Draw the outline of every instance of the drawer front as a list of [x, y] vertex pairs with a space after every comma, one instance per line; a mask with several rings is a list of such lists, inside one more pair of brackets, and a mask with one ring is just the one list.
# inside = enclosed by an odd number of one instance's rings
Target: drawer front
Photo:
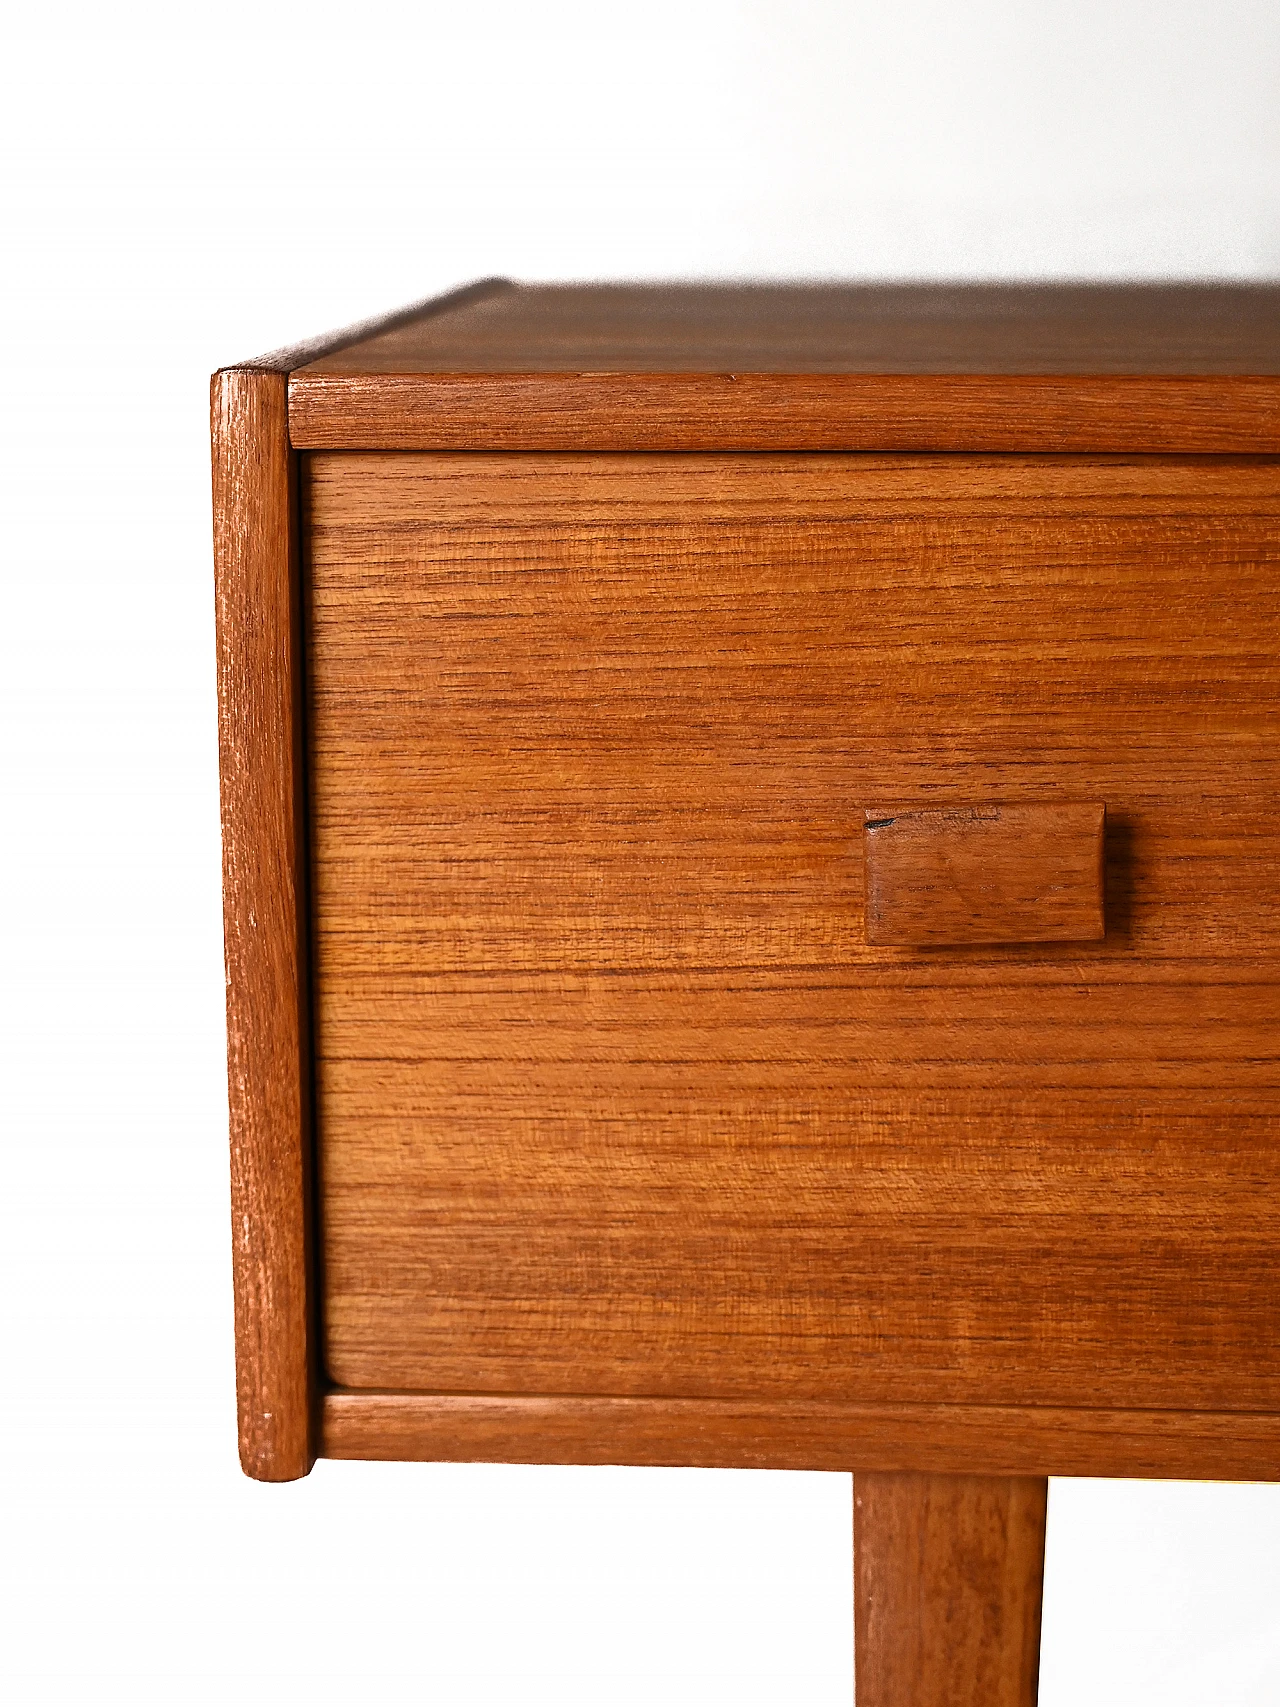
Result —
[[[1255, 1409], [1280, 1407], [1277, 1145], [1280, 1135], [1280, 911], [1277, 612], [1280, 471], [1261, 460], [324, 454], [307, 458], [310, 770], [321, 1258], [326, 1368], [340, 1386], [404, 1390]], [[1102, 802], [1107, 813], [1103, 939], [901, 947], [866, 941], [863, 812], [881, 800], [912, 804]]]

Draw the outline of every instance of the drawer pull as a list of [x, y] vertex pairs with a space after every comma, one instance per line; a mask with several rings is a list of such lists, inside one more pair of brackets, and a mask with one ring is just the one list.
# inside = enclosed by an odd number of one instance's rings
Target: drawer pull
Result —
[[1105, 806], [1101, 803], [990, 803], [931, 806], [885, 803], [864, 809], [866, 940], [871, 945], [921, 946], [1099, 940], [1104, 936], [1104, 854]]

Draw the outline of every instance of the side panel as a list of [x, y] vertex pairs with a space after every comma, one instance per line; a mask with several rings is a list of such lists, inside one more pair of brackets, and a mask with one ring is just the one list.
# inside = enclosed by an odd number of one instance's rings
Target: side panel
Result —
[[293, 1480], [311, 1469], [315, 1398], [314, 1313], [310, 1287], [309, 1188], [310, 1121], [305, 952], [301, 705], [296, 468], [287, 437], [285, 374], [235, 368], [214, 375], [211, 391], [220, 753], [223, 836], [233, 1237], [240, 1456], [246, 1474], [266, 1481]]

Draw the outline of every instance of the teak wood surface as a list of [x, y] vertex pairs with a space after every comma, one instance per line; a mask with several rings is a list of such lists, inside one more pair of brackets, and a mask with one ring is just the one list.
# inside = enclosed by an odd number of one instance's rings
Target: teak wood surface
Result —
[[[1277, 907], [1274, 605], [1280, 484], [1274, 464], [962, 462], [926, 470], [886, 460], [432, 458], [337, 455], [309, 459], [312, 824], [326, 1368], [343, 1389], [1262, 1413], [1280, 1408], [1275, 1358]], [[1111, 816], [1105, 940], [925, 952], [863, 942], [862, 801], [968, 801], [977, 793], [1009, 801], [1105, 799]]]
[[323, 1397], [319, 1451], [332, 1458], [547, 1464], [626, 1464], [738, 1468], [846, 1470], [853, 1466], [922, 1471], [943, 1475], [1045, 1475], [1224, 1480], [1275, 1480], [1280, 1462], [1280, 1416], [1273, 1413], [963, 1405], [711, 1400], [366, 1392], [331, 1389]]
[[1047, 1483], [1039, 1478], [950, 1477], [872, 1473], [854, 1477], [855, 1647], [855, 1707], [1035, 1707], [1038, 1680]]
[[302, 712], [301, 541], [298, 508], [298, 460], [288, 437], [288, 373], [303, 363], [392, 326], [469, 302], [474, 288], [221, 370], [210, 380], [212, 491], [223, 857], [232, 1210], [240, 1456], [246, 1473], [265, 1480], [295, 1479], [311, 1467], [320, 1393], [313, 1266], [312, 1087]]
[[[1277, 1226], [1276, 522], [1280, 498], [1280, 292], [1273, 287], [520, 287], [497, 279], [215, 375], [213, 417], [237, 1358], [242, 1463], [265, 1480], [305, 1475], [314, 1456], [856, 1469], [858, 1688], [863, 1707], [1034, 1700], [1046, 1474], [1269, 1478], [1280, 1475], [1273, 1255]], [[1022, 807], [1106, 801], [1105, 938], [903, 947], [866, 942], [861, 806], [999, 801]]]
[[447, 312], [408, 318], [382, 334], [345, 341], [342, 351], [310, 361], [290, 378], [290, 432], [298, 448], [534, 450], [1280, 452], [1280, 291], [1272, 286], [1063, 287], [955, 286], [520, 286], [494, 279]]
[[494, 277], [372, 328], [356, 328], [332, 346], [294, 361], [308, 375], [550, 372], [599, 376], [623, 373], [684, 373], [1042, 375], [1280, 375], [1280, 290], [1274, 285], [1070, 285], [622, 283], [524, 284]]
[[311, 1067], [308, 1037], [299, 601], [296, 472], [286, 436], [286, 377], [270, 370], [239, 369], [216, 374], [212, 390], [216, 587], [233, 1234], [240, 1452], [247, 1473], [272, 1481], [304, 1475], [312, 1463], [312, 1414], [317, 1378], [314, 1301], [311, 1296]]

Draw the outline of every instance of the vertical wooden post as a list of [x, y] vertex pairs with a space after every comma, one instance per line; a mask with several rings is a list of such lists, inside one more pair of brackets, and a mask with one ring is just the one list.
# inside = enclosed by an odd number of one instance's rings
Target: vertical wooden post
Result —
[[1037, 1691], [1047, 1483], [1043, 1478], [874, 1473], [854, 1476], [855, 1707], [1034, 1707]]
[[298, 463], [289, 435], [289, 374], [296, 368], [365, 338], [513, 287], [491, 278], [426, 302], [216, 372], [211, 379], [211, 417], [233, 1240], [240, 1458], [247, 1475], [272, 1482], [305, 1476], [313, 1463], [321, 1383], [312, 1242], [311, 1111], [312, 1075], [308, 971], [307, 871], [304, 784], [303, 638]]
[[216, 373], [211, 390], [233, 1233], [240, 1455], [246, 1474], [271, 1481], [299, 1478], [311, 1468], [317, 1375], [310, 1242], [310, 1092], [306, 947], [299, 558], [294, 459], [287, 436], [287, 374], [248, 367]]

